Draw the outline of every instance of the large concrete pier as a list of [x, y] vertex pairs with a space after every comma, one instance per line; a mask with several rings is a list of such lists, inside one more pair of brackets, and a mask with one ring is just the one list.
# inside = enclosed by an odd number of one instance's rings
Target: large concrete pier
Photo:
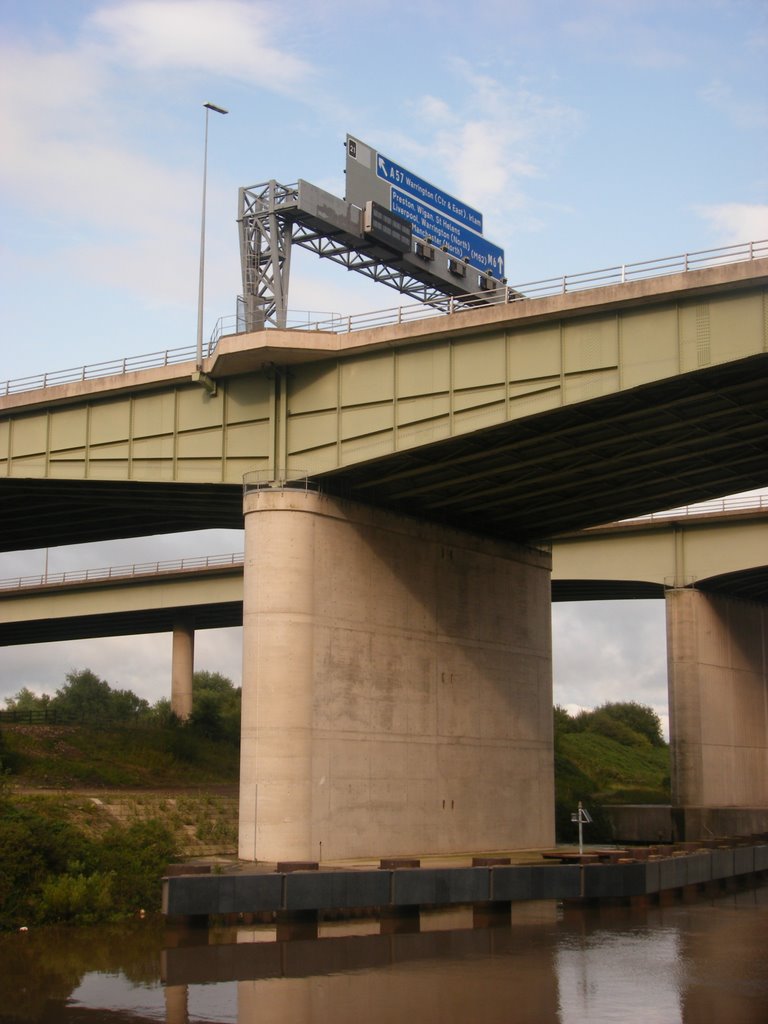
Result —
[[245, 860], [317, 860], [404, 854], [417, 848], [449, 853], [473, 848], [544, 847], [554, 842], [549, 554], [519, 545], [501, 543], [308, 491], [258, 490], [246, 494], [243, 614], [243, 703], [240, 802], [240, 857]]
[[680, 588], [668, 593], [668, 653], [672, 755], [673, 804], [678, 808], [768, 808], [768, 614], [764, 605]]

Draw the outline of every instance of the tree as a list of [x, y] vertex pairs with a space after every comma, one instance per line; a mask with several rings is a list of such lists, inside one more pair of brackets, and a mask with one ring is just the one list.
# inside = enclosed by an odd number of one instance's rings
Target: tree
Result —
[[595, 714], [599, 712], [623, 724], [636, 733], [647, 738], [652, 746], [661, 747], [666, 745], [662, 732], [661, 722], [657, 713], [649, 706], [630, 701], [631, 702], [621, 702], [607, 703], [595, 709]]
[[651, 707], [632, 701], [628, 702], [607, 702], [591, 710], [582, 710], [572, 717], [561, 706], [555, 706], [554, 711], [555, 736], [571, 732], [591, 732], [598, 733], [627, 746], [635, 746], [647, 744], [657, 747], [665, 747], [666, 743], [663, 737], [659, 716]]
[[124, 720], [132, 719], [149, 710], [148, 702], [140, 698], [130, 690], [116, 690], [90, 670], [91, 669], [73, 670], [67, 674], [65, 686], [56, 691], [56, 695], [51, 702], [52, 709], [85, 721]]
[[44, 710], [49, 704], [51, 700], [50, 696], [46, 694], [39, 696], [34, 693], [27, 687], [23, 687], [14, 697], [5, 697], [5, 703], [8, 711], [26, 713], [32, 711]]
[[553, 712], [554, 732], [556, 737], [561, 733], [573, 731], [574, 719], [571, 717], [566, 709], [559, 705], [554, 705]]
[[189, 724], [203, 734], [211, 738], [224, 738], [238, 744], [240, 733], [241, 699], [241, 689], [235, 687], [231, 680], [217, 672], [200, 671], [193, 673], [192, 700], [192, 710]]
[[111, 689], [108, 683], [97, 676], [88, 668], [80, 670], [72, 670], [66, 676], [67, 683], [57, 691], [52, 703], [56, 711], [82, 719], [102, 719], [108, 717]]

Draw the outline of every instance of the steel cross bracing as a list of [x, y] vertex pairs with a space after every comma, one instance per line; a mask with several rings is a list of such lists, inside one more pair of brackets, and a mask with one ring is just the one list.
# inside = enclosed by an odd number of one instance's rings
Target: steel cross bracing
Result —
[[290, 267], [291, 239], [291, 225], [277, 214], [282, 206], [295, 202], [298, 193], [295, 187], [281, 186], [274, 180], [253, 189], [240, 189], [239, 211], [241, 266], [245, 304], [246, 330], [260, 329], [267, 321], [284, 328], [287, 317], [287, 296]]
[[412, 253], [396, 252], [366, 237], [362, 230], [360, 209], [303, 182], [288, 186], [272, 181], [240, 190], [239, 213], [241, 260], [245, 312], [245, 330], [260, 329], [268, 323], [285, 328], [287, 320], [291, 248], [294, 244], [390, 287], [416, 300], [432, 305], [442, 305], [449, 299], [458, 304], [475, 305], [503, 301], [503, 289], [489, 290], [487, 300], [469, 293], [465, 282], [440, 281], [429, 266]]

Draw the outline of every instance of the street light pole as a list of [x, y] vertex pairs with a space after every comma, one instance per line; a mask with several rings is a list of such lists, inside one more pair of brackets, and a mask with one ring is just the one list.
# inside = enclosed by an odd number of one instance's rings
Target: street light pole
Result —
[[198, 372], [202, 372], [202, 344], [203, 322], [204, 290], [205, 235], [206, 207], [207, 173], [208, 134], [208, 119], [210, 110], [226, 116], [228, 110], [210, 103], [205, 103], [205, 128], [203, 174], [202, 195], [201, 230], [199, 271], [197, 331], [196, 368]]

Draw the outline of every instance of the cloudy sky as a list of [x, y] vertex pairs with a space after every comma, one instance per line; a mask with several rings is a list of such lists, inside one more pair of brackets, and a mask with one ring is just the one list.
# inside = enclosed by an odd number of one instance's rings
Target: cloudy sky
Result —
[[[423, 0], [410, 6], [359, 0], [282, 3], [240, 0], [0, 0], [0, 287], [3, 329], [0, 380], [195, 344], [204, 119], [203, 102], [227, 107], [228, 116], [210, 115], [205, 335], [219, 316], [232, 315], [240, 287], [236, 216], [238, 188], [274, 178], [287, 184], [301, 177], [343, 196], [344, 138], [348, 131], [484, 213], [485, 235], [505, 249], [510, 284], [768, 237], [768, 4], [760, 0], [489, 0], [473, 9], [457, 0]], [[561, 703], [591, 706], [606, 699], [641, 699], [666, 713], [663, 603], [559, 605], [554, 612], [556, 697]], [[5, 649], [0, 652], [0, 698], [24, 685], [53, 692], [69, 668], [87, 667], [154, 700], [168, 691], [171, 638], [162, 636]], [[300, 253], [293, 270], [290, 306], [295, 310], [353, 312], [396, 305], [397, 294]], [[49, 551], [50, 571], [239, 549], [240, 536], [218, 534]], [[196, 664], [240, 678], [240, 654], [237, 630], [198, 635]], [[1, 557], [0, 578], [41, 570], [45, 554], [31, 551]]]

